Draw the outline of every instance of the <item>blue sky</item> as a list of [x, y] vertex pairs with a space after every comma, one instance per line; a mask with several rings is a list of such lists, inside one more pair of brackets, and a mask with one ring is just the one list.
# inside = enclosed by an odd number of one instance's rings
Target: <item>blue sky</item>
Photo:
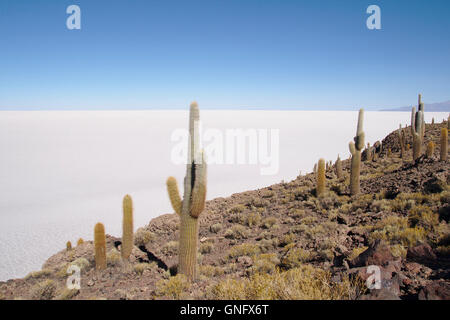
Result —
[[[186, 108], [190, 101], [197, 100], [202, 108], [231, 108], [252, 107], [282, 109], [376, 109], [416, 104], [418, 92], [422, 92], [425, 102], [450, 101], [450, 0], [413, 1], [399, 0], [380, 1], [320, 0], [311, 1], [266, 0], [186, 1], [116, 0], [0, 0], [0, 109], [107, 109]], [[81, 30], [68, 30], [66, 26], [66, 9], [71, 3], [81, 7]], [[380, 5], [382, 30], [366, 29], [366, 8], [372, 4]]]

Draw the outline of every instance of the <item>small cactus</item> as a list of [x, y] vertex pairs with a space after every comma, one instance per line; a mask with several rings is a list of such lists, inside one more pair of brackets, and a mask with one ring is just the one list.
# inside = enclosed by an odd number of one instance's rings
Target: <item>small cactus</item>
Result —
[[392, 156], [392, 153], [391, 148], [388, 148], [387, 155], [388, 158]]
[[434, 151], [435, 145], [433, 141], [429, 141], [428, 145], [427, 143], [426, 156], [428, 158], [432, 158]]
[[197, 273], [197, 261], [198, 231], [199, 225], [198, 218], [205, 206], [207, 178], [207, 166], [204, 157], [203, 151], [199, 150], [199, 111], [197, 103], [193, 102], [190, 107], [188, 163], [186, 170], [186, 176], [184, 180], [184, 196], [182, 201], [179, 193], [177, 183], [175, 178], [169, 177], [166, 183], [170, 200], [174, 210], [180, 217], [180, 232], [178, 272], [185, 275], [189, 281], [195, 280]]
[[67, 241], [66, 246], [66, 250], [69, 251], [72, 249], [72, 245], [70, 241]]
[[350, 174], [351, 172], [350, 181], [350, 191], [351, 195], [357, 195], [360, 191], [360, 173], [361, 155], [361, 151], [364, 147], [364, 139], [365, 135], [363, 131], [363, 120], [364, 110], [360, 108], [358, 118], [357, 132], [354, 138], [354, 142], [350, 142], [349, 145], [350, 152], [352, 156], [351, 159], [351, 165]]
[[335, 164], [336, 174], [338, 179], [342, 179], [343, 177], [343, 173], [342, 164], [339, 154]]
[[77, 242], [77, 246], [82, 245], [84, 242], [85, 241], [81, 238], [79, 238]]
[[316, 174], [317, 172], [317, 163], [315, 163], [313, 169], [313, 173]]
[[325, 160], [322, 158], [321, 158], [318, 163], [317, 183], [316, 194], [318, 196], [322, 195], [325, 191], [325, 166]]
[[440, 156], [440, 161], [446, 161], [448, 156], [448, 129], [444, 128], [441, 128], [441, 138]]
[[123, 231], [121, 249], [122, 260], [128, 260], [133, 248], [134, 239], [133, 238], [133, 209], [132, 198], [128, 195], [126, 195], [123, 200]]
[[102, 270], [106, 269], [106, 244], [105, 229], [103, 224], [98, 222], [95, 226], [94, 231], [94, 239], [95, 259], [96, 269], [98, 270]]

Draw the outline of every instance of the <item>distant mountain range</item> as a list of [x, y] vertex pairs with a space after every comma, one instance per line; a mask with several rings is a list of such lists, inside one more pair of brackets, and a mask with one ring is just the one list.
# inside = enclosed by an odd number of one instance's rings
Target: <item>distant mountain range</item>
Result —
[[[429, 104], [425, 103], [425, 111], [438, 112], [450, 112], [450, 100], [448, 101], [436, 103], [431, 103]], [[404, 106], [406, 107], [401, 107], [397, 108], [380, 110], [381, 111], [406, 111], [410, 112], [412, 108], [412, 106]]]

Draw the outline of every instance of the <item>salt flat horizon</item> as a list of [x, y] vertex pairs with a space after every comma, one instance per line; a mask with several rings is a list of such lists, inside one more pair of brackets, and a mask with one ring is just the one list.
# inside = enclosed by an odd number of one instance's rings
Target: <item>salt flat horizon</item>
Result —
[[[179, 182], [184, 178], [185, 165], [172, 163], [171, 154], [175, 142], [170, 139], [176, 128], [188, 128], [188, 110], [94, 110], [90, 111], [56, 110], [36, 111], [4, 111], [0, 113], [0, 147], [3, 152], [0, 161], [0, 250], [0, 281], [24, 276], [31, 271], [39, 270], [47, 258], [65, 248], [66, 241], [76, 242], [79, 237], [91, 241], [94, 224], [99, 221], [104, 223], [108, 234], [121, 237], [122, 199], [126, 193], [132, 196], [135, 209], [135, 230], [159, 215], [172, 212], [165, 188], [165, 181], [168, 176], [175, 176]], [[290, 181], [300, 174], [311, 172], [315, 162], [320, 158], [334, 161], [339, 153], [343, 160], [349, 156], [348, 145], [356, 131], [357, 111], [223, 110], [200, 110], [203, 127], [223, 130], [236, 128], [251, 129], [279, 129], [279, 171], [273, 175], [261, 175], [261, 165], [211, 164], [208, 171], [208, 199], [228, 196], [234, 193], [265, 187], [283, 180]], [[366, 141], [372, 144], [397, 128], [410, 123], [409, 112], [366, 111], [364, 127]], [[447, 112], [425, 112], [425, 120], [429, 123], [433, 117], [437, 123], [447, 118]]]

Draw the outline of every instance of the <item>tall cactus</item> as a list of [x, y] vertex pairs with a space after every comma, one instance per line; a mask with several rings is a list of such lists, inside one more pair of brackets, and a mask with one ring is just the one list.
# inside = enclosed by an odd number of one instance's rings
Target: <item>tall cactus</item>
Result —
[[106, 269], [106, 244], [105, 229], [103, 224], [101, 223], [97, 223], [94, 228], [94, 241], [95, 257], [96, 269], [98, 270], [102, 270]]
[[204, 157], [199, 145], [199, 109], [197, 103], [193, 102], [190, 106], [188, 162], [184, 182], [184, 196], [182, 201], [179, 193], [177, 183], [175, 178], [169, 177], [166, 182], [169, 196], [172, 206], [175, 212], [180, 215], [180, 232], [178, 272], [185, 275], [191, 281], [195, 280], [197, 272], [197, 261], [198, 229], [199, 225], [198, 218], [204, 208], [205, 204], [207, 187], [207, 166]]
[[134, 239], [133, 228], [133, 209], [132, 198], [128, 195], [126, 195], [123, 200], [123, 232], [122, 237], [121, 254], [123, 260], [128, 260], [133, 248]]
[[352, 154], [351, 161], [351, 166], [350, 173], [351, 171], [350, 182], [350, 191], [351, 195], [357, 195], [360, 191], [360, 175], [361, 155], [361, 151], [364, 147], [364, 141], [365, 135], [363, 129], [363, 120], [364, 110], [360, 108], [358, 118], [358, 122], [356, 135], [354, 138], [354, 142], [350, 142], [349, 145], [350, 153]]
[[425, 127], [424, 110], [424, 105], [422, 101], [422, 96], [423, 95], [419, 94], [418, 99], [418, 111], [422, 112], [422, 119], [421, 124], [422, 122], [421, 132], [420, 130], [422, 141], [423, 141], [425, 133], [426, 125]]
[[400, 147], [400, 156], [402, 159], [406, 157], [406, 138], [404, 130], [402, 128], [401, 123], [399, 126], [398, 135]]
[[335, 164], [336, 172], [337, 177], [339, 180], [343, 178], [343, 173], [342, 164], [339, 154]]
[[322, 158], [321, 158], [318, 163], [317, 183], [316, 191], [316, 195], [318, 196], [322, 195], [325, 191], [325, 166], [325, 160]]
[[426, 153], [426, 157], [428, 158], [432, 158], [434, 151], [435, 145], [433, 141], [429, 141], [427, 145]]
[[414, 161], [419, 158], [422, 153], [423, 133], [424, 133], [423, 128], [423, 119], [424, 115], [423, 113], [423, 109], [416, 112], [416, 111], [415, 107], [412, 108], [411, 121], [411, 131], [413, 138], [413, 159]]
[[440, 160], [442, 161], [446, 161], [448, 156], [448, 129], [444, 128], [441, 128], [441, 137], [440, 156]]

